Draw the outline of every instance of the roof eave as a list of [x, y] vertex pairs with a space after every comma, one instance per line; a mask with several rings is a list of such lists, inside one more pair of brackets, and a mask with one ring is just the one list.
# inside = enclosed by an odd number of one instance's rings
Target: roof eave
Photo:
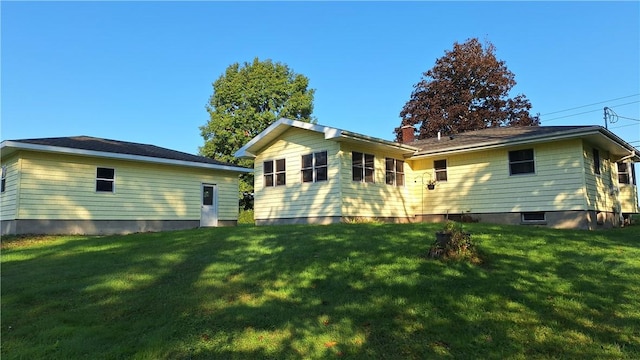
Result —
[[6, 140], [0, 144], [0, 149], [4, 152], [8, 149], [37, 151], [41, 152], [56, 153], [114, 159], [123, 160], [144, 162], [158, 164], [174, 165], [225, 171], [229, 171], [243, 173], [252, 173], [253, 169], [228, 165], [213, 164], [153, 157], [118, 153], [106, 152], [63, 147], [46, 145], [32, 144]]
[[368, 136], [362, 134], [341, 130], [339, 132], [332, 134], [326, 134], [325, 138], [340, 141], [340, 139], [346, 139], [353, 140], [358, 142], [362, 142], [375, 145], [381, 145], [385, 147], [391, 148], [409, 155], [412, 155], [419, 151], [419, 148], [405, 144], [390, 141]]
[[471, 144], [470, 145], [458, 146], [428, 151], [418, 151], [412, 158], [416, 159], [444, 153], [453, 154], [463, 152], [487, 150], [507, 146], [514, 146], [542, 142], [558, 140], [563, 140], [583, 136], [591, 135], [599, 133], [599, 127], [594, 126], [594, 127], [579, 129], [574, 129], [549, 135], [549, 134], [538, 135], [521, 138], [500, 140], [494, 141]]
[[249, 159], [255, 158], [257, 153], [265, 146], [287, 130], [292, 127], [304, 129], [322, 133], [326, 131], [327, 127], [315, 124], [285, 118], [281, 118], [270, 125], [234, 153], [234, 157]]

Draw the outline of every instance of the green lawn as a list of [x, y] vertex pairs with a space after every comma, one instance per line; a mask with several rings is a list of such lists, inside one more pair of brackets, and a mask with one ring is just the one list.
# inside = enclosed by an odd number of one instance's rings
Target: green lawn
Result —
[[1, 359], [193, 359], [257, 359], [321, 359], [338, 357], [348, 359], [419, 359], [432, 358], [481, 359], [596, 358], [601, 359], [640, 358], [640, 226], [603, 231], [566, 231], [541, 228], [464, 224], [479, 243], [486, 260], [482, 266], [423, 259], [441, 224], [343, 224], [327, 226], [293, 226], [220, 228], [101, 237], [3, 238], [1, 260]]

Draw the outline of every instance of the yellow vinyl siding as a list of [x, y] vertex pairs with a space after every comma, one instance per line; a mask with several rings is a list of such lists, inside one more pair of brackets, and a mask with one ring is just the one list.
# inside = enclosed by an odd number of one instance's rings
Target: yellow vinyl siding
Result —
[[[18, 219], [85, 220], [200, 220], [201, 183], [218, 184], [219, 204], [218, 219], [223, 220], [236, 220], [238, 211], [238, 183], [237, 174], [203, 169], [106, 159], [38, 153], [23, 153], [20, 204]], [[115, 192], [96, 192], [96, 167], [115, 168]]]
[[624, 184], [619, 186], [619, 200], [621, 204], [621, 211], [625, 213], [636, 213], [640, 212], [638, 205], [638, 195], [636, 186], [629, 184]]
[[609, 212], [614, 211], [619, 211], [620, 204], [616, 194], [612, 190], [617, 184], [617, 170], [614, 170], [616, 163], [609, 160], [609, 153], [602, 149], [599, 149], [600, 161], [600, 174], [595, 174], [593, 168], [594, 164], [593, 151], [593, 147], [589, 144], [585, 144], [583, 153], [586, 190], [586, 194], [585, 198], [588, 210], [605, 211]]
[[[281, 135], [280, 138], [263, 149], [255, 159], [254, 166], [255, 182], [254, 216], [255, 220], [316, 217], [323, 216], [340, 216], [340, 201], [338, 144], [334, 141], [324, 140], [324, 134], [296, 128], [291, 128]], [[302, 155], [320, 151], [327, 151], [327, 160], [328, 180], [312, 183], [302, 183], [301, 176]], [[264, 187], [263, 161], [282, 159], [286, 159], [286, 186]]]
[[[415, 172], [433, 174], [433, 161], [446, 159], [448, 180], [437, 184], [435, 190], [421, 190], [419, 186], [412, 187], [413, 196], [419, 199], [423, 191], [425, 213], [429, 214], [464, 213], [468, 212], [477, 213], [543, 211], [566, 210], [580, 210], [584, 208], [583, 172], [580, 141], [568, 141], [483, 151], [447, 156], [440, 156], [412, 161]], [[534, 148], [535, 173], [527, 174], [509, 175], [509, 151], [519, 150]], [[430, 175], [424, 175], [425, 184]], [[416, 204], [418, 212], [421, 204]]]
[[[412, 217], [414, 212], [409, 201], [409, 182], [413, 182], [413, 175], [406, 161], [404, 165], [405, 179], [405, 186], [387, 185], [385, 175], [386, 170], [385, 163], [386, 158], [404, 159], [401, 154], [395, 154], [374, 149], [363, 146], [352, 145], [348, 143], [343, 143], [341, 151], [342, 166], [341, 171], [342, 193], [342, 212], [344, 217]], [[353, 181], [352, 166], [352, 155], [353, 151], [374, 155], [374, 183]]]
[[3, 159], [2, 166], [6, 166], [7, 176], [6, 174], [5, 191], [0, 194], [0, 206], [1, 220], [12, 220], [16, 219], [16, 216], [18, 204], [18, 200], [20, 172], [20, 159], [16, 155], [7, 159]]

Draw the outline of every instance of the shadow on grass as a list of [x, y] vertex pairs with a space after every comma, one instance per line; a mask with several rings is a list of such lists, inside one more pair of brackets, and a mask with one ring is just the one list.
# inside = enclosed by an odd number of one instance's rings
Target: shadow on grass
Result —
[[210, 229], [101, 238], [64, 238], [45, 245], [5, 248], [2, 261], [2, 358], [214, 358], [324, 358], [328, 357], [420, 359], [438, 357], [510, 358], [533, 357], [601, 358], [632, 357], [640, 351], [638, 275], [639, 246], [622, 232], [601, 233], [503, 227], [475, 224], [470, 227], [490, 261], [483, 268], [462, 263], [446, 264], [419, 257], [429, 248], [438, 225], [365, 225], [251, 227]]

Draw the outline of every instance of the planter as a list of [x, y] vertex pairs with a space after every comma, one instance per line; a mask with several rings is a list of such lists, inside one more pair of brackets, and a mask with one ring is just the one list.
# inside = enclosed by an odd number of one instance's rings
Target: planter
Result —
[[435, 184], [428, 184], [427, 186], [428, 190], [434, 190], [435, 188]]

